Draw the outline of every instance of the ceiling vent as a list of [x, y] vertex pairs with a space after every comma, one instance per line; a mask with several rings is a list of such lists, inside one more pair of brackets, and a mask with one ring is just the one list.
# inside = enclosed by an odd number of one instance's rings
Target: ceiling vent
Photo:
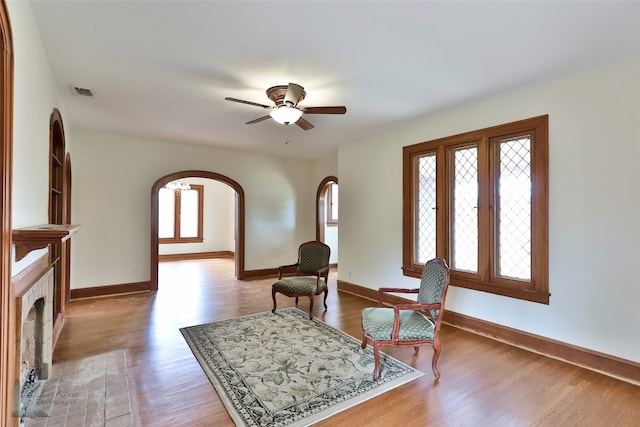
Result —
[[78, 96], [93, 97], [93, 93], [91, 89], [84, 87], [76, 85], [70, 85], [72, 92], [75, 96]]

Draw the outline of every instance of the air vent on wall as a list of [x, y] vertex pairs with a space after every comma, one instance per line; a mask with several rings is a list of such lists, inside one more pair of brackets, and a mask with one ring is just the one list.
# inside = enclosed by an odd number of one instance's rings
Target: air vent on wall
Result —
[[93, 97], [93, 93], [91, 89], [84, 87], [76, 85], [70, 85], [73, 94], [77, 96]]

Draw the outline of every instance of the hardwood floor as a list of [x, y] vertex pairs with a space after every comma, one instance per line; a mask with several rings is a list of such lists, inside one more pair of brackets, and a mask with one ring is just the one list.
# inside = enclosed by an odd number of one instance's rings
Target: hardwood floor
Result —
[[[431, 350], [425, 347], [417, 354], [410, 348], [385, 348], [386, 352], [424, 372], [420, 378], [323, 421], [319, 426], [640, 426], [640, 387], [445, 325], [441, 331], [442, 351], [439, 363], [441, 379], [435, 383], [430, 366]], [[179, 328], [252, 313], [271, 310], [272, 304], [270, 288], [273, 279], [241, 282], [233, 279], [233, 262], [228, 259], [168, 262], [160, 263], [158, 292], [76, 301], [67, 306], [67, 320], [54, 352], [54, 363], [123, 348], [128, 351], [130, 377], [135, 384], [141, 424], [145, 426], [234, 426], [216, 393], [180, 333]], [[330, 278], [329, 309], [325, 314], [321, 303], [315, 303], [314, 316], [360, 339], [360, 310], [374, 303], [351, 295], [336, 292], [335, 273]], [[293, 305], [293, 299], [278, 295], [278, 307]], [[308, 301], [302, 299], [299, 306], [306, 310]]]

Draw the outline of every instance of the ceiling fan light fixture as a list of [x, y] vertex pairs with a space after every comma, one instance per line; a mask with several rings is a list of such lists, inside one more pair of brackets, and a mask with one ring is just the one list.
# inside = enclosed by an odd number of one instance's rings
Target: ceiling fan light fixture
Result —
[[287, 105], [282, 105], [271, 110], [270, 115], [276, 122], [287, 125], [298, 121], [302, 115], [302, 111], [296, 108], [291, 107]]

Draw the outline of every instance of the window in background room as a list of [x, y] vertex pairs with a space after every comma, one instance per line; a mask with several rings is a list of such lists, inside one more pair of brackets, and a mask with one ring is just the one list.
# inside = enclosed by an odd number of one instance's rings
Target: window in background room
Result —
[[404, 147], [403, 160], [404, 187], [403, 208], [403, 270], [405, 275], [420, 277], [422, 264], [437, 256], [446, 258], [451, 268], [451, 284], [492, 293], [548, 304], [548, 115], [534, 118]]
[[338, 184], [334, 182], [330, 182], [327, 188], [327, 212], [326, 217], [328, 226], [338, 226]]
[[188, 189], [181, 189], [161, 188], [159, 191], [159, 210], [158, 231], [159, 243], [195, 243], [203, 241], [203, 199], [204, 187], [201, 185], [190, 185]]

